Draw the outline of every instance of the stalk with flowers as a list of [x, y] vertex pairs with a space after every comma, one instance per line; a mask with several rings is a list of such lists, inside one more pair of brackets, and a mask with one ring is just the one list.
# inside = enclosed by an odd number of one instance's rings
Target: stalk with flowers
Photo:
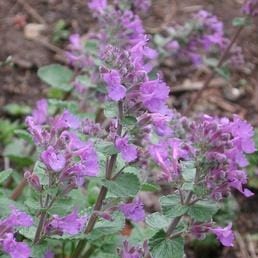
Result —
[[[246, 187], [247, 179], [245, 168], [248, 164], [246, 155], [255, 151], [253, 128], [245, 121], [236, 116], [231, 119], [201, 115], [190, 119], [167, 106], [170, 90], [160, 74], [155, 73], [158, 53], [152, 47], [150, 38], [146, 36], [139, 14], [147, 11], [150, 1], [114, 1], [113, 5], [109, 5], [105, 0], [91, 0], [88, 5], [99, 24], [99, 31], [88, 35], [86, 41], [78, 34], [71, 35], [66, 57], [71, 68], [54, 65], [41, 68], [38, 73], [41, 79], [51, 85], [72, 93], [74, 101], [39, 100], [31, 116], [26, 117], [26, 125], [36, 147], [37, 160], [33, 169], [29, 169], [23, 174], [30, 187], [30, 199], [26, 200], [24, 209], [27, 213], [14, 207], [0, 222], [0, 247], [2, 252], [16, 258], [63, 257], [128, 257], [180, 258], [184, 256], [184, 242], [187, 236], [202, 240], [208, 234], [214, 234], [223, 246], [231, 247], [235, 243], [231, 223], [224, 225], [217, 225], [213, 218], [218, 209], [218, 204], [230, 195], [233, 189], [248, 197], [254, 194]], [[159, 201], [160, 209], [153, 213], [146, 213], [141, 196], [142, 191], [159, 191], [161, 195]], [[213, 26], [216, 36], [209, 35], [203, 36], [201, 40], [194, 37], [195, 47], [189, 43], [193, 52], [198, 44], [217, 44], [216, 39], [222, 35], [220, 26]], [[245, 14], [256, 15], [257, 2], [252, 0], [247, 2], [243, 9]], [[216, 20], [203, 11], [197, 16], [212, 23]], [[128, 237], [120, 232], [128, 224], [132, 229]], [[163, 196], [162, 187], [169, 188], [169, 194]], [[228, 54], [234, 42], [229, 42], [226, 50]]]

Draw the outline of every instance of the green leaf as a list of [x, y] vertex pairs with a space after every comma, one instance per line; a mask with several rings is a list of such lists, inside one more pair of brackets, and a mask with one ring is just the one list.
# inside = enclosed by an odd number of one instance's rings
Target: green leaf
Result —
[[103, 153], [105, 155], [110, 155], [117, 154], [117, 151], [113, 143], [102, 140], [99, 140], [99, 141], [95, 143], [95, 146], [98, 152]]
[[7, 178], [8, 180], [8, 177], [12, 174], [13, 170], [11, 169], [7, 169], [0, 172], [0, 184], [3, 183]]
[[157, 229], [163, 229], [169, 226], [171, 220], [158, 212], [154, 212], [156, 213], [151, 214], [146, 217], [145, 222], [151, 227]]
[[40, 184], [43, 185], [48, 185], [49, 181], [49, 179], [46, 173], [44, 164], [42, 162], [38, 161], [35, 164], [33, 171], [39, 178]]
[[25, 154], [29, 152], [28, 146], [27, 146], [25, 141], [21, 139], [15, 139], [9, 144], [8, 144], [4, 150], [3, 154], [8, 157], [14, 162], [15, 162], [17, 166], [24, 167], [32, 165], [34, 161], [33, 161], [32, 157]]
[[33, 139], [31, 135], [25, 130], [23, 129], [16, 129], [14, 132], [17, 137], [26, 141], [32, 144], [33, 144]]
[[117, 117], [118, 111], [117, 103], [115, 102], [106, 102], [104, 108], [104, 115], [108, 118], [112, 118]]
[[243, 27], [248, 25], [252, 22], [249, 21], [251, 20], [247, 18], [249, 17], [235, 17], [232, 22], [232, 25], [236, 27]]
[[196, 173], [196, 169], [194, 165], [194, 162], [193, 162], [186, 161], [181, 163], [182, 165], [182, 175], [184, 180], [188, 182], [194, 182], [195, 177]]
[[88, 237], [90, 241], [94, 241], [104, 236], [108, 236], [112, 234], [115, 234], [121, 231], [123, 228], [125, 224], [125, 220], [123, 214], [119, 212], [114, 212], [116, 213], [112, 214], [112, 219], [114, 220], [110, 221], [104, 220], [104, 219], [97, 222], [93, 230], [89, 236]]
[[30, 226], [32, 227], [26, 227], [19, 229], [19, 233], [29, 239], [32, 240], [34, 239], [36, 233], [36, 229], [38, 229], [34, 226]]
[[108, 180], [104, 181], [104, 185], [108, 188], [110, 195], [110, 196], [115, 197], [133, 197], [137, 194], [140, 189], [140, 183], [138, 178], [136, 175], [127, 173], [121, 173], [115, 180], [115, 181]]
[[217, 211], [218, 209], [217, 205], [208, 201], [200, 201], [189, 207], [188, 214], [191, 218], [197, 221], [202, 222], [210, 220]]
[[162, 230], [161, 230], [152, 237], [149, 241], [149, 245], [151, 253], [153, 256], [153, 258], [183, 258], [184, 254], [184, 242], [182, 238], [180, 237], [169, 239], [166, 238], [166, 233]]
[[133, 116], [125, 116], [122, 120], [122, 125], [127, 126], [135, 126], [137, 123], [137, 119]]
[[73, 77], [73, 71], [66, 67], [58, 64], [52, 64], [50, 65], [41, 67], [38, 71], [37, 73], [40, 79], [52, 87], [61, 89], [64, 91], [70, 91], [72, 88], [71, 81]]
[[225, 67], [219, 67], [221, 68], [216, 67], [215, 70], [216, 72], [226, 80], [229, 80], [231, 75], [229, 68], [224, 66]]
[[160, 200], [161, 205], [163, 213], [168, 217], [173, 218], [183, 215], [187, 212], [188, 208], [188, 206], [185, 206], [181, 204], [181, 201], [179, 196], [174, 194], [175, 195], [170, 195], [161, 197]]
[[48, 243], [46, 241], [44, 242], [36, 245], [32, 245], [32, 256], [29, 257], [36, 258], [44, 258], [45, 256], [46, 251], [49, 249]]
[[25, 105], [24, 105], [13, 103], [6, 105], [4, 108], [5, 111], [9, 114], [13, 116], [20, 116], [27, 115], [31, 113], [31, 108], [29, 106]]
[[141, 186], [141, 191], [150, 192], [155, 192], [160, 190], [160, 186], [150, 183], [143, 183]]

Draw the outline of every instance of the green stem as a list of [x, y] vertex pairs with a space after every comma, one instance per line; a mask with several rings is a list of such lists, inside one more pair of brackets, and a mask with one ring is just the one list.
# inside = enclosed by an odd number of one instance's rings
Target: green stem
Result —
[[188, 106], [184, 113], [184, 115], [188, 115], [193, 109], [193, 107], [201, 97], [204, 91], [210, 84], [210, 83], [215, 76], [216, 72], [216, 70], [222, 66], [227, 59], [231, 49], [236, 41], [244, 28], [245, 27], [239, 27], [235, 34], [231, 40], [228, 46], [225, 50], [220, 59], [216, 67], [215, 67], [207, 78], [203, 85], [203, 86], [199, 92], [197, 93]]
[[[184, 214], [180, 216], [179, 216], [172, 220], [172, 221], [168, 228], [166, 233], [167, 237], [170, 237], [172, 233], [173, 233], [181, 219], [184, 215]], [[184, 205], [189, 205], [190, 202], [192, 198], [193, 194], [193, 193], [194, 192], [190, 191], [184, 203]]]
[[[102, 207], [103, 203], [104, 199], [105, 200], [108, 189], [104, 186], [102, 186], [99, 193], [96, 203], [94, 207], [93, 212], [88, 222], [84, 234], [89, 234], [93, 229], [96, 223], [98, 216], [95, 211], [100, 211]], [[110, 159], [108, 163], [107, 161], [106, 168], [106, 179], [109, 180], [112, 178], [112, 173], [116, 163], [117, 155], [118, 154], [113, 154]], [[119, 101], [118, 104], [118, 118], [117, 135], [121, 137], [122, 131], [122, 123], [121, 123], [123, 116], [123, 105], [121, 101]], [[73, 253], [71, 258], [78, 258], [81, 254], [87, 243], [87, 240], [80, 240], [78, 244]]]

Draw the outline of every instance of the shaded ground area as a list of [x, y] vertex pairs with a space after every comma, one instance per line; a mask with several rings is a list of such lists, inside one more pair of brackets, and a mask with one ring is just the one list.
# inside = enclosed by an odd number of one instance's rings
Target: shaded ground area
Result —
[[[0, 1], [0, 61], [5, 60], [8, 56], [12, 56], [13, 66], [0, 67], [0, 107], [9, 103], [25, 103], [31, 105], [46, 93], [45, 87], [37, 77], [36, 72], [40, 66], [56, 62], [63, 62], [62, 50], [66, 44], [65, 39], [58, 42], [53, 42], [53, 38], [56, 34], [54, 27], [60, 20], [64, 20], [65, 30], [72, 32], [85, 33], [95, 25], [84, 0], [17, 0]], [[238, 43], [242, 47], [246, 57], [246, 66], [244, 70], [233, 74], [229, 82], [225, 82], [218, 78], [213, 81], [214, 86], [205, 91], [202, 98], [195, 107], [195, 111], [201, 111], [212, 114], [229, 115], [236, 113], [250, 121], [254, 126], [258, 126], [258, 46], [258, 40], [257, 27], [249, 27], [244, 31]], [[225, 22], [229, 38], [235, 32], [230, 23], [234, 17], [239, 16], [239, 9], [243, 0], [226, 0], [222, 1], [212, 0], [155, 0], [150, 15], [144, 19], [147, 32], [151, 34], [161, 32], [166, 26], [181, 22], [192, 13], [201, 9], [205, 9], [214, 13]], [[195, 254], [190, 247], [188, 257], [193, 258], [211, 257], [230, 258], [253, 258], [258, 257], [258, 253], [255, 254], [255, 246], [256, 240], [250, 241], [250, 234], [258, 233], [258, 197], [254, 197], [247, 200], [238, 195], [237, 200], [241, 209], [236, 221], [237, 239], [235, 248], [220, 250], [220, 249]], [[185, 106], [195, 91], [192, 86], [202, 84], [209, 71], [194, 71], [191, 81], [186, 80], [180, 67], [180, 76], [175, 76], [178, 68], [169, 63], [162, 66], [164, 74], [174, 93], [172, 100], [173, 105], [179, 109]], [[29, 39], [24, 30], [30, 23], [44, 24], [43, 40], [37, 41]], [[187, 86], [185, 90], [181, 90], [182, 85]], [[0, 108], [0, 116], [4, 114], [2, 109]]]

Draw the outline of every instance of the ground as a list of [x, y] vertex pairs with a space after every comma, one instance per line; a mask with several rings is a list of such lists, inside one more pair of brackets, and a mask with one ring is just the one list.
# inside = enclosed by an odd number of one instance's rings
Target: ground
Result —
[[[86, 33], [95, 26], [95, 22], [86, 6], [86, 0], [10, 0], [6, 1], [0, 0], [0, 62], [12, 55], [13, 66], [0, 67], [0, 107], [9, 103], [19, 103], [32, 105], [38, 99], [46, 94], [46, 88], [36, 75], [36, 71], [40, 66], [56, 62], [63, 62], [62, 50], [68, 42], [62, 41], [53, 43], [54, 25], [61, 19], [65, 20], [65, 25], [71, 32]], [[195, 107], [195, 111], [201, 111], [212, 114], [225, 115], [231, 115], [235, 112], [255, 126], [258, 126], [258, 75], [257, 71], [258, 63], [258, 39], [257, 26], [251, 26], [242, 33], [238, 43], [243, 49], [246, 59], [246, 65], [244, 70], [234, 73], [230, 81], [226, 83], [219, 78], [214, 79], [212, 84], [220, 86], [210, 88], [204, 92], [202, 98]], [[201, 9], [205, 9], [212, 12], [225, 22], [227, 36], [232, 37], [235, 29], [231, 25], [232, 19], [238, 15], [243, 0], [153, 0], [153, 6], [149, 15], [143, 19], [148, 33], [151, 34], [162, 31], [163, 28], [176, 22], [181, 22], [193, 12]], [[236, 220], [236, 230], [241, 233], [237, 236], [236, 246], [232, 249], [226, 249], [213, 253], [213, 257], [228, 258], [234, 257], [243, 258], [256, 258], [254, 246], [248, 246], [246, 240], [249, 235], [258, 232], [258, 198], [243, 199], [240, 195], [235, 195], [241, 208], [239, 215]], [[169, 63], [162, 66], [163, 72], [174, 94], [171, 98], [173, 105], [179, 109], [183, 108], [185, 104], [193, 95], [192, 85], [201, 85], [208, 71], [199, 71], [195, 72], [190, 82], [181, 75], [175, 81], [176, 68]], [[43, 41], [37, 41], [29, 39], [24, 30], [30, 23], [44, 24]], [[190, 247], [188, 257], [201, 258], [201, 254], [196, 257]], [[5, 112], [0, 108], [0, 116], [6, 116]], [[182, 91], [182, 83], [186, 88]], [[212, 253], [207, 256], [202, 257], [212, 257]]]

